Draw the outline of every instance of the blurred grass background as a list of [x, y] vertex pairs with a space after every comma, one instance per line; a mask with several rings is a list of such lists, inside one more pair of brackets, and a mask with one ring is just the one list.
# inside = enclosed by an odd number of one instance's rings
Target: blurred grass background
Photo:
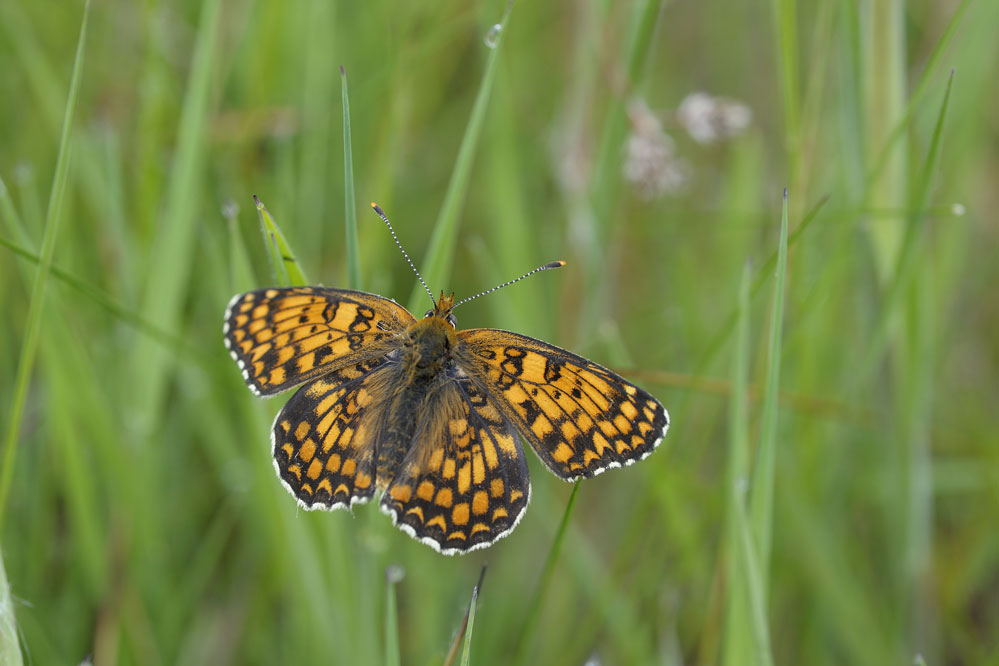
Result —
[[[998, 3], [965, 1], [768, 3], [526, 2], [514, 5], [500, 41], [489, 31], [507, 9], [504, 3], [150, 2], [93, 1], [81, 54], [75, 59], [83, 3], [0, 2], [0, 194], [1, 412], [4, 422], [0, 503], [0, 658], [8, 663], [128, 663], [441, 663], [455, 638], [483, 562], [489, 561], [470, 640], [472, 663], [751, 664], [999, 663], [999, 335], [997, 225], [999, 170]], [[432, 256], [431, 287], [467, 296], [555, 258], [569, 264], [461, 308], [460, 327], [496, 326], [543, 338], [617, 368], [658, 395], [674, 419], [662, 449], [640, 465], [583, 482], [567, 515], [572, 489], [531, 460], [534, 500], [516, 532], [487, 551], [446, 559], [394, 529], [372, 505], [333, 514], [301, 512], [273, 476], [268, 427], [285, 398], [261, 402], [250, 394], [221, 344], [221, 313], [233, 292], [274, 282], [250, 195], [261, 196], [311, 280], [334, 286], [347, 284], [340, 64], [349, 79], [360, 278], [365, 289], [406, 302], [415, 279], [366, 201], [380, 202], [418, 266], [424, 266], [478, 93], [488, 89], [466, 179], [452, 183], [453, 246]], [[739, 136], [706, 145], [692, 139], [676, 110], [686, 95], [701, 90], [745, 103], [753, 120]], [[684, 187], [663, 192], [624, 177], [630, 149], [659, 148], [651, 173], [677, 168]], [[783, 187], [789, 187], [786, 269], [778, 257]]]

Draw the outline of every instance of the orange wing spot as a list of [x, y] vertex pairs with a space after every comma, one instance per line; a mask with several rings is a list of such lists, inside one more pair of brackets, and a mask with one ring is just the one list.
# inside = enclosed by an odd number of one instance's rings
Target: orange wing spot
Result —
[[319, 482], [317, 488], [317, 492], [321, 490], [325, 490], [329, 494], [332, 496], [333, 492], [332, 491], [332, 487], [329, 479], [325, 478]]
[[237, 343], [242, 342], [246, 337], [246, 331], [242, 329], [236, 329], [231, 332]]
[[327, 414], [336, 403], [341, 396], [339, 393], [331, 393], [319, 402], [315, 409], [316, 414]]
[[448, 488], [441, 488], [438, 492], [434, 502], [439, 506], [446, 508], [450, 508], [453, 503], [452, 491]]
[[467, 430], [468, 426], [467, 420], [463, 418], [458, 419], [452, 419], [448, 424], [449, 431], [452, 436], [457, 436], [463, 434]]
[[355, 473], [356, 469], [356, 461], [351, 458], [347, 458], [343, 463], [341, 469], [341, 474], [348, 477], [353, 477]]
[[481, 515], [487, 513], [489, 506], [489, 502], [487, 492], [479, 490], [474, 494], [472, 502], [472, 512], [476, 515]]
[[638, 435], [633, 435], [632, 437], [631, 444], [632, 448], [636, 448], [645, 444], [644, 438]]
[[455, 474], [456, 462], [454, 458], [448, 458], [443, 462], [443, 466], [441, 472], [442, 476], [445, 480], [449, 480], [454, 478]]
[[432, 453], [428, 463], [428, 469], [432, 471], [436, 471], [440, 469], [443, 460], [444, 452], [444, 447], [439, 447]]
[[623, 454], [627, 451], [631, 451], [631, 447], [623, 439], [615, 441], [615, 449], [618, 454]]
[[284, 382], [286, 378], [286, 374], [284, 368], [280, 366], [273, 368], [270, 374], [268, 380], [269, 383], [275, 385], [280, 384]]
[[253, 363], [254, 371], [254, 377], [261, 377], [262, 375], [264, 364], [261, 360]]
[[485, 466], [481, 452], [477, 452], [474, 456], [472, 470], [473, 481], [477, 486], [483, 483], [485, 479]]
[[552, 453], [552, 456], [554, 460], [560, 463], [566, 463], [573, 455], [573, 451], [565, 442], [561, 442]]
[[618, 430], [611, 421], [605, 420], [601, 420], [597, 422], [597, 424], [599, 429], [605, 436], [609, 437], [613, 437], [618, 434]]
[[244, 314], [238, 314], [235, 319], [237, 328], [243, 329], [249, 321], [249, 317]]
[[464, 495], [470, 490], [471, 482], [471, 466], [469, 463], [465, 463], [458, 471], [458, 490], [459, 494]]
[[272, 299], [276, 297], [279, 293], [279, 291], [275, 289], [269, 289], [265, 291], [265, 297], [269, 299]]
[[308, 468], [306, 473], [308, 477], [314, 480], [318, 479], [322, 469], [322, 463], [317, 459], [313, 459]]
[[647, 421], [654, 421], [655, 413], [650, 407], [647, 406], [643, 408], [643, 413]]
[[335, 453], [332, 453], [326, 463], [326, 469], [330, 472], [334, 474], [338, 472], [341, 463], [341, 459], [339, 455]]
[[485, 431], [479, 432], [479, 439], [482, 445], [482, 449], [484, 454], [486, 464], [491, 471], [497, 468], [499, 464], [498, 456], [489, 433]]
[[281, 448], [285, 453], [289, 459], [293, 456], [294, 452], [294, 447], [289, 443], [284, 443]]
[[363, 490], [367, 488], [371, 485], [372, 479], [371, 475], [361, 472], [356, 475], [355, 482], [355, 487]]
[[583, 452], [583, 465], [588, 467], [593, 460], [599, 460], [601, 456], [591, 450], [588, 449]]
[[315, 365], [315, 354], [312, 352], [304, 355], [298, 359], [297, 364], [300, 373], [305, 373], [311, 371]]
[[447, 535], [447, 540], [458, 539], [464, 541], [468, 540], [466, 534], [462, 531], [456, 531]]
[[452, 511], [452, 521], [454, 524], [463, 526], [467, 524], [469, 519], [469, 503], [462, 503], [457, 505], [456, 505]]
[[291, 423], [287, 420], [282, 420], [279, 425], [285, 433], [289, 432], [291, 428]]
[[299, 451], [299, 458], [306, 462], [312, 461], [316, 450], [315, 442], [309, 437], [302, 445]]
[[253, 347], [254, 343], [252, 339], [247, 339], [239, 345], [241, 350], [242, 354], [247, 355]]
[[271, 328], [267, 328], [265, 327], [257, 332], [255, 338], [258, 343], [264, 343], [270, 341], [274, 336], [274, 330]]
[[309, 483], [303, 483], [300, 489], [300, 492], [303, 492], [311, 496], [314, 494], [312, 487]]
[[566, 421], [560, 424], [560, 429], [564, 438], [570, 442], [577, 438], [581, 433], [580, 429], [576, 425], [576, 424], [570, 421]]
[[592, 418], [584, 412], [583, 414], [580, 414], [576, 421], [576, 424], [582, 432], [588, 432], [594, 427], [594, 422]]
[[536, 435], [538, 439], [542, 439], [554, 430], [551, 422], [545, 417], [539, 414], [531, 426], [532, 432]]
[[569, 467], [570, 471], [578, 471], [582, 470], [582, 465], [581, 465], [577, 462], [573, 462], [569, 463]]
[[240, 305], [239, 310], [240, 313], [246, 313], [253, 309], [253, 300], [252, 295], [248, 295], [245, 301]]
[[509, 457], [517, 457], [518, 454], [514, 438], [511, 434], [504, 432], [502, 433], [493, 433], [494, 437], [502, 452]]
[[524, 497], [524, 493], [522, 491], [513, 489], [510, 493], [510, 502], [513, 503], [517, 502], [520, 499]]
[[[633, 420], [638, 416], [638, 411], [634, 404], [628, 401], [624, 401], [618, 406], [621, 412], [628, 420]], [[627, 386], [625, 390], [630, 389], [634, 390], [633, 387]]]
[[489, 526], [484, 523], [475, 523], [471, 529], [471, 534], [474, 536], [476, 533], [484, 531], [489, 532], [490, 530]]
[[412, 515], [416, 516], [421, 523], [424, 523], [424, 515], [421, 507], [416, 506], [409, 509], [405, 512], [405, 515]]
[[614, 423], [615, 425], [621, 433], [627, 433], [631, 431], [632, 427], [630, 422], [624, 416], [620, 414], [614, 417]]
[[439, 527], [442, 531], [446, 532], [447, 528], [447, 524], [442, 514], [438, 514], [426, 522], [426, 527], [430, 527], [435, 526]]
[[491, 521], [494, 523], [501, 518], [508, 518], [508, 514], [507, 510], [503, 507], [497, 507], [493, 512]]
[[493, 498], [497, 498], [502, 497], [505, 489], [504, 487], [504, 483], [502, 479], [497, 478], [490, 481], [490, 492]]
[[598, 455], [602, 457], [605, 449], [611, 448], [610, 443], [606, 440], [602, 434], [598, 432], [594, 432], [592, 438], [595, 449]]
[[294, 435], [296, 439], [300, 441], [305, 439], [311, 429], [311, 425], [306, 421], [301, 421], [297, 427]]
[[255, 319], [262, 319], [266, 317], [269, 311], [269, 306], [266, 304], [262, 304], [253, 309], [252, 316]]
[[636, 395], [637, 391], [636, 387], [633, 386], [625, 383], [624, 388], [625, 392], [630, 396]]
[[644, 437], [647, 433], [653, 429], [652, 424], [646, 421], [642, 421], [638, 423], [638, 429], [640, 434]]
[[329, 322], [329, 326], [334, 329], [342, 331], [347, 331], [356, 318], [357, 310], [357, 305], [350, 303], [342, 302], [336, 310], [335, 316], [333, 320]]
[[288, 470], [290, 472], [296, 477], [296, 480], [301, 481], [302, 474], [300, 465], [294, 464], [293, 465], [289, 465]]
[[416, 491], [416, 496], [424, 501], [429, 502], [433, 499], [434, 493], [434, 484], [426, 480], [420, 483]]
[[334, 496], [339, 495], [349, 496], [350, 492], [346, 484], [340, 483], [337, 487], [334, 493]]
[[394, 485], [389, 492], [391, 498], [396, 501], [403, 504], [407, 503], [410, 499], [412, 495], [412, 488], [407, 485]]

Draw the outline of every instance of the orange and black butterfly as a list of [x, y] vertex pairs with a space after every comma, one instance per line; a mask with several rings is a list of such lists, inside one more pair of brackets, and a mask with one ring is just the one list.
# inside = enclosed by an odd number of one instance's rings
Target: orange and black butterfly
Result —
[[[531, 496], [523, 442], [527, 442], [550, 471], [568, 482], [643, 459], [659, 445], [669, 425], [668, 413], [653, 396], [607, 369], [574, 354], [529, 337], [497, 329], [457, 330], [453, 310], [462, 303], [442, 294], [420, 320], [392, 300], [365, 292], [317, 287], [259, 289], [234, 296], [225, 313], [224, 340], [252, 392], [266, 397], [303, 384], [276, 417], [271, 434], [274, 465], [282, 482], [303, 508], [331, 510], [369, 501], [379, 491], [381, 508], [406, 533], [447, 555], [483, 548], [510, 533], [520, 520]], [[528, 273], [561, 266], [565, 262], [553, 262]], [[388, 223], [380, 208], [372, 204], [376, 212]]]

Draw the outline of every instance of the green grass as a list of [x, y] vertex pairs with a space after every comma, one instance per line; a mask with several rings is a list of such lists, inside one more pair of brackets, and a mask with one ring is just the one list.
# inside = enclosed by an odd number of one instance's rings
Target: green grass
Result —
[[[997, 247], [997, 2], [768, 4], [636, 3], [276, 3], [93, 4], [71, 3], [57, 13], [17, 0], [0, 4], [0, 227], [0, 417], [0, 663], [244, 663], [552, 663], [774, 664], [999, 663], [999, 486]], [[458, 310], [459, 327], [496, 326], [540, 337], [621, 370], [662, 399], [673, 419], [662, 449], [640, 464], [570, 486], [555, 480], [530, 453], [533, 499], [516, 532], [483, 552], [446, 559], [392, 527], [373, 505], [331, 514], [301, 512], [273, 476], [268, 428], [286, 398], [259, 400], [247, 390], [221, 342], [221, 315], [232, 293], [278, 282], [353, 285], [426, 308], [426, 296], [367, 201], [380, 203], [432, 289], [469, 296], [554, 259], [567, 263]], [[689, 170], [687, 189], [647, 202], [621, 175], [636, 96], [655, 111]], [[739, 137], [707, 147], [690, 140], [669, 111], [695, 89], [739, 99], [753, 109], [753, 124]]]

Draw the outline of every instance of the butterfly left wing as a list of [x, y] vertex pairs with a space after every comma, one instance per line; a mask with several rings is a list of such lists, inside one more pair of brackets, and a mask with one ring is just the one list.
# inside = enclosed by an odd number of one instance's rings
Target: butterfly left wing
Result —
[[288, 287], [263, 289], [236, 295], [230, 302], [225, 314], [224, 343], [239, 366], [250, 389], [259, 395], [272, 395], [319, 376], [331, 370], [386, 353], [390, 348], [394, 336], [416, 320], [406, 309], [387, 298], [359, 291], [318, 287]]
[[376, 442], [385, 435], [385, 403], [378, 398], [390, 390], [396, 378], [393, 367], [383, 359], [372, 359], [332, 371], [300, 388], [277, 415], [272, 428], [272, 451], [276, 471], [283, 484], [306, 510], [343, 508], [371, 499], [378, 485], [374, 455]]
[[497, 329], [469, 329], [456, 333], [460, 343], [459, 362], [470, 375], [482, 377], [489, 388], [502, 400], [498, 402], [506, 417], [531, 444], [543, 462], [554, 474], [567, 481], [593, 476], [607, 469], [631, 464], [648, 456], [662, 440], [669, 425], [668, 413], [652, 395], [604, 367], [564, 350], [532, 338]]
[[530, 486], [526, 460], [514, 426], [505, 416], [496, 398], [480, 388], [462, 373], [452, 369], [449, 377], [428, 399], [421, 410], [422, 416], [417, 426], [409, 451], [393, 481], [382, 496], [381, 507], [404, 532], [444, 554], [451, 555], [485, 547], [510, 533], [521, 518], [529, 500]]

